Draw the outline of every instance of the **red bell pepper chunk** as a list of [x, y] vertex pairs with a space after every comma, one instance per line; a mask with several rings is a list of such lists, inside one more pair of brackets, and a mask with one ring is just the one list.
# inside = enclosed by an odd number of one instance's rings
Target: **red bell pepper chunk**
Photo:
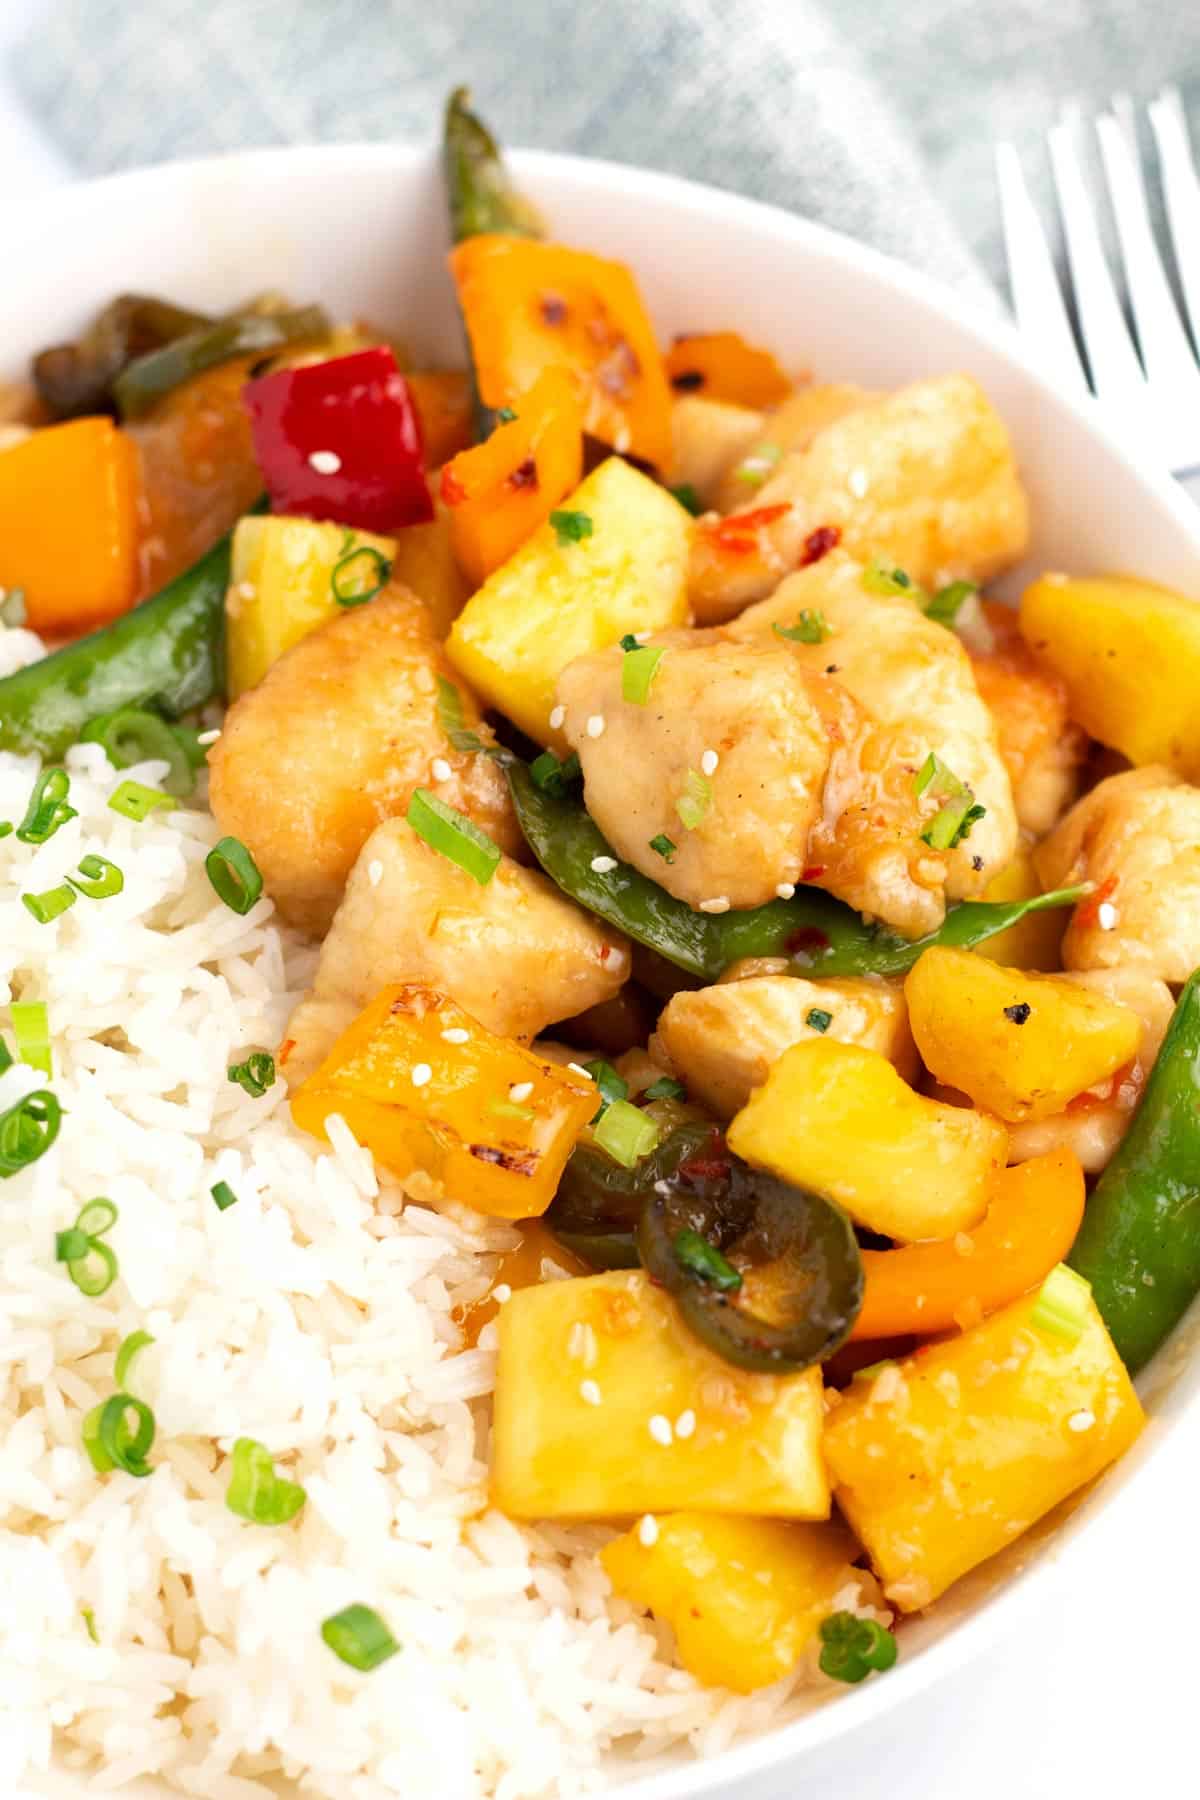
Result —
[[256, 456], [269, 493], [272, 510], [381, 533], [431, 520], [434, 509], [424, 474], [422, 439], [417, 411], [391, 348], [380, 346], [318, 363], [268, 374], [245, 385], [244, 399], [251, 421]]

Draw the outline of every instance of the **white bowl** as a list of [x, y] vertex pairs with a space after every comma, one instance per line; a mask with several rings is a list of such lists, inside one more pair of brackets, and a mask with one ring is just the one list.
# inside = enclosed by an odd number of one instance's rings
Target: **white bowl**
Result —
[[[820, 376], [887, 388], [923, 375], [964, 369], [979, 379], [1008, 423], [1033, 504], [1034, 540], [1028, 564], [1001, 585], [1011, 593], [1029, 572], [1056, 565], [1080, 572], [1132, 571], [1200, 596], [1200, 516], [1162, 473], [1140, 466], [1101, 426], [1090, 405], [1076, 403], [1031, 364], [1010, 329], [975, 314], [935, 283], [837, 234], [730, 194], [613, 164], [523, 151], [512, 158], [520, 178], [563, 238], [632, 263], [663, 339], [675, 331], [732, 326]], [[443, 255], [446, 236], [437, 166], [430, 152], [377, 146], [274, 150], [173, 165], [60, 191], [43, 200], [37, 222], [11, 242], [0, 341], [0, 372], [16, 372], [32, 349], [71, 335], [113, 292], [139, 288], [214, 310], [264, 288], [285, 289], [297, 302], [318, 299], [339, 316], [361, 315], [392, 327], [422, 360], [462, 362], [460, 333]], [[791, 1724], [702, 1764], [687, 1761], [618, 1790], [633, 1800], [774, 1799], [793, 1792], [805, 1753], [899, 1704], [971, 1659], [1050, 1576], [1069, 1580], [1074, 1551], [1125, 1508], [1130, 1483], [1152, 1481], [1161, 1450], [1200, 1409], [1200, 1359], [1182, 1355], [1184, 1327], [1141, 1383], [1153, 1421], [1137, 1448], [1054, 1529], [1036, 1532], [957, 1587], [923, 1619], [905, 1628], [903, 1662], [896, 1670]], [[51, 1791], [82, 1796], [87, 1785], [64, 1773]], [[138, 1795], [167, 1792], [147, 1782]]]

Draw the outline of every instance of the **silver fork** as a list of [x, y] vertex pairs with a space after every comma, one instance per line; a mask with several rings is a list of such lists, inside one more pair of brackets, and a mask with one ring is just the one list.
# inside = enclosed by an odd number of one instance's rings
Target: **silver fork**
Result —
[[1121, 95], [1095, 123], [1136, 338], [1130, 332], [1105, 251], [1079, 153], [1079, 114], [1069, 112], [1049, 134], [1050, 159], [1066, 241], [1067, 260], [1086, 365], [1081, 360], [1048, 243], [1029, 193], [1015, 148], [1007, 142], [997, 146], [996, 161], [1014, 307], [1023, 336], [1060, 382], [1095, 395], [1111, 427], [1144, 457], [1167, 467], [1200, 500], [1200, 230], [1200, 186], [1179, 91], [1167, 88], [1148, 108], [1156, 143], [1173, 251], [1193, 338], [1181, 318], [1152, 229], [1132, 101]]

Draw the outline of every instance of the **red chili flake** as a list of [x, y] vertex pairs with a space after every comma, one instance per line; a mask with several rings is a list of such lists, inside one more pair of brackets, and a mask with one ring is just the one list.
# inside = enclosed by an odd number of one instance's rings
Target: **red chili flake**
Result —
[[1094, 893], [1081, 902], [1077, 910], [1075, 924], [1081, 928], [1093, 928], [1099, 925], [1099, 909], [1105, 902], [1110, 900], [1118, 884], [1118, 879], [1115, 874], [1106, 879]]
[[568, 311], [567, 304], [561, 296], [552, 292], [546, 292], [540, 298], [539, 309], [545, 325], [557, 327], [565, 323]]
[[705, 374], [699, 370], [683, 370], [671, 376], [671, 387], [680, 392], [693, 392], [705, 386]]
[[801, 877], [801, 881], [805, 883], [816, 881], [825, 873], [825, 865], [811, 865], [803, 870]]
[[827, 951], [830, 947], [830, 940], [824, 932], [813, 926], [806, 926], [797, 929], [786, 939], [784, 947], [788, 954], [795, 956], [805, 955], [814, 957]]
[[815, 529], [806, 537], [798, 567], [803, 568], [819, 561], [839, 544], [841, 537], [840, 528], [834, 525], [825, 525]]
[[506, 486], [514, 490], [538, 488], [538, 473], [535, 459], [528, 457], [510, 473], [506, 480]]
[[288, 1038], [281, 1044], [277, 1059], [279, 1066], [284, 1066], [296, 1046], [297, 1039]]
[[612, 952], [612, 947], [607, 944], [603, 944], [599, 951], [599, 960], [601, 964], [605, 964], [610, 960]]
[[714, 1134], [714, 1143], [717, 1148], [709, 1155], [699, 1154], [680, 1163], [676, 1173], [690, 1181], [707, 1181], [727, 1179], [731, 1169], [723, 1140], [719, 1134]]
[[790, 503], [780, 503], [729, 516], [705, 528], [714, 544], [723, 551], [734, 554], [750, 553], [758, 548], [757, 534], [765, 527], [775, 522], [792, 509]]
[[448, 464], [442, 468], [440, 483], [440, 495], [445, 504], [451, 507], [457, 506], [467, 499], [467, 491], [460, 480], [453, 472], [452, 465]]

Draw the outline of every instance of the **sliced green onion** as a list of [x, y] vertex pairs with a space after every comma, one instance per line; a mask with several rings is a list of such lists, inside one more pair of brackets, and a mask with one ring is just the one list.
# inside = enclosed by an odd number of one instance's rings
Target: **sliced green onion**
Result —
[[[366, 603], [373, 599], [384, 589], [391, 577], [393, 563], [374, 546], [361, 545], [356, 548], [349, 548], [334, 565], [331, 574], [331, 589], [334, 600], [342, 607], [352, 607]], [[353, 543], [353, 533], [347, 533], [347, 539]]]
[[0, 821], [0, 841], [13, 833], [14, 827], [10, 821]]
[[1039, 1292], [1030, 1320], [1035, 1327], [1060, 1337], [1070, 1344], [1078, 1342], [1088, 1318], [1091, 1288], [1087, 1280], [1061, 1262], [1047, 1276]]
[[262, 893], [262, 877], [248, 848], [236, 837], [228, 836], [221, 839], [206, 857], [205, 865], [211, 885], [221, 900], [234, 912], [244, 916], [250, 911]]
[[114, 1365], [114, 1378], [119, 1388], [124, 1388], [130, 1366], [134, 1358], [140, 1350], [147, 1347], [156, 1341], [152, 1335], [144, 1330], [138, 1329], [126, 1336], [122, 1341], [117, 1352]]
[[651, 686], [666, 651], [664, 647], [639, 646], [635, 644], [634, 648], [625, 652], [622, 662], [621, 682], [623, 701], [644, 706], [647, 702]]
[[[107, 1473], [117, 1468], [139, 1479], [149, 1476], [153, 1471], [145, 1459], [155, 1437], [156, 1423], [152, 1409], [140, 1400], [124, 1392], [114, 1395], [89, 1412], [84, 1419], [82, 1429], [84, 1447], [97, 1473]], [[131, 1412], [137, 1424], [131, 1429], [127, 1421]]]
[[12, 588], [5, 591], [0, 589], [0, 623], [12, 629], [25, 626], [27, 617], [26, 597], [23, 588]]
[[112, 1201], [104, 1197], [99, 1197], [87, 1203], [81, 1210], [76, 1221], [76, 1227], [91, 1237], [106, 1235], [115, 1223], [119, 1215], [118, 1210]]
[[227, 1081], [240, 1085], [251, 1098], [261, 1097], [275, 1083], [276, 1075], [274, 1059], [268, 1052], [254, 1052], [242, 1063], [231, 1065], [227, 1068]]
[[174, 726], [155, 713], [142, 708], [126, 707], [97, 717], [87, 723], [80, 734], [80, 741], [100, 743], [113, 767], [123, 769], [148, 760], [165, 760], [169, 766], [163, 783], [173, 795], [189, 795], [195, 787], [195, 762], [183, 728]]
[[978, 584], [961, 579], [948, 584], [939, 589], [926, 604], [924, 608], [926, 616], [932, 620], [952, 629], [965, 602], [978, 593]]
[[65, 883], [38, 894], [25, 894], [21, 896], [23, 905], [38, 923], [45, 924], [52, 922], [75, 904], [76, 896], [74, 889]]
[[14, 1002], [10, 1007], [19, 1060], [47, 1075], [52, 1076], [52, 1055], [48, 1021], [48, 1010], [45, 1002]]
[[74, 1226], [55, 1234], [55, 1259], [60, 1262], [69, 1263], [83, 1258], [87, 1253], [92, 1241], [87, 1233]]
[[832, 630], [821, 610], [801, 609], [795, 626], [784, 627], [776, 623], [772, 628], [775, 633], [786, 640], [811, 644], [820, 644], [832, 635]]
[[743, 1286], [743, 1276], [725, 1257], [698, 1232], [692, 1229], [684, 1229], [676, 1235], [673, 1246], [675, 1258], [681, 1267], [696, 1279], [723, 1292], [735, 1292]]
[[928, 792], [950, 798], [919, 835], [934, 850], [942, 851], [953, 848], [966, 839], [975, 823], [986, 815], [986, 808], [974, 802], [973, 791], [932, 751], [914, 778], [913, 791], [918, 798]]
[[586, 1072], [595, 1082], [601, 1097], [601, 1107], [593, 1117], [592, 1124], [600, 1120], [609, 1106], [615, 1102], [627, 1100], [629, 1091], [628, 1085], [611, 1064], [601, 1059], [596, 1059], [584, 1065]]
[[487, 1111], [497, 1116], [514, 1118], [524, 1121], [531, 1121], [535, 1119], [536, 1115], [533, 1109], [509, 1100], [492, 1099], [488, 1104]]
[[659, 833], [649, 841], [649, 846], [669, 864], [673, 863], [677, 847], [675, 843], [664, 834]]
[[81, 1256], [69, 1259], [66, 1264], [69, 1277], [80, 1292], [89, 1297], [100, 1297], [111, 1287], [119, 1272], [119, 1265], [115, 1254], [109, 1246], [94, 1239], [88, 1239], [86, 1252]]
[[591, 516], [582, 511], [559, 510], [550, 512], [549, 523], [556, 533], [558, 547], [566, 547], [576, 544], [593, 535], [594, 525]]
[[81, 858], [77, 868], [86, 879], [82, 880], [75, 876], [68, 876], [69, 884], [85, 896], [97, 900], [114, 896], [123, 890], [125, 883], [124, 873], [118, 865], [95, 854], [89, 854]]
[[913, 780], [913, 792], [919, 798], [930, 788], [934, 793], [958, 796], [968, 792], [967, 788], [948, 766], [935, 753], [930, 752]]
[[875, 1621], [845, 1611], [833, 1614], [820, 1624], [819, 1633], [822, 1645], [818, 1666], [829, 1678], [856, 1685], [872, 1671], [883, 1672], [895, 1665], [898, 1654], [896, 1639], [892, 1633]]
[[219, 1211], [224, 1211], [236, 1204], [238, 1200], [238, 1196], [226, 1182], [220, 1181], [210, 1189], [211, 1196], [216, 1204]]
[[302, 1486], [276, 1474], [272, 1456], [265, 1446], [253, 1439], [242, 1437], [235, 1441], [232, 1454], [232, 1472], [226, 1496], [226, 1506], [231, 1512], [251, 1522], [266, 1525], [284, 1525], [297, 1515], [306, 1502], [306, 1492]]
[[406, 815], [407, 823], [430, 847], [464, 870], [481, 886], [488, 885], [501, 861], [501, 850], [488, 835], [472, 821], [425, 789], [417, 788], [411, 797]]
[[693, 485], [685, 483], [672, 487], [669, 491], [682, 507], [693, 516], [699, 516], [705, 509]]
[[4, 1073], [7, 1069], [13, 1065], [14, 1059], [5, 1040], [0, 1036], [0, 1074]]
[[0, 1115], [0, 1179], [7, 1179], [29, 1166], [47, 1152], [57, 1137], [61, 1126], [62, 1109], [54, 1094], [48, 1089], [35, 1091]]
[[671, 1077], [663, 1076], [655, 1080], [642, 1094], [642, 1100], [672, 1099], [682, 1101], [686, 1099], [686, 1088], [683, 1083]]
[[530, 766], [531, 778], [538, 789], [555, 797], [562, 797], [568, 789], [581, 775], [581, 764], [577, 753], [573, 752], [560, 761], [553, 751], [547, 750], [539, 755]]
[[62, 766], [44, 769], [33, 788], [24, 818], [16, 830], [17, 838], [24, 842], [37, 845], [44, 843], [64, 824], [77, 815], [76, 810], [66, 803], [70, 787], [70, 778]]
[[106, 1292], [116, 1278], [119, 1268], [116, 1256], [110, 1247], [98, 1241], [114, 1224], [118, 1215], [116, 1206], [107, 1198], [99, 1198], [84, 1204], [72, 1229], [56, 1234], [55, 1245], [56, 1260], [64, 1262], [71, 1280], [81, 1292], [90, 1297], [96, 1297]]
[[93, 1644], [99, 1644], [100, 1641], [95, 1621], [95, 1617], [93, 1609], [85, 1607], [80, 1610], [89, 1638]]
[[171, 796], [132, 780], [124, 780], [117, 786], [107, 803], [110, 809], [136, 822], [142, 822], [155, 809], [175, 810], [176, 802]]
[[631, 1168], [653, 1149], [662, 1135], [660, 1125], [646, 1113], [622, 1098], [607, 1104], [598, 1123], [594, 1124], [593, 1133], [596, 1144], [623, 1167]]
[[462, 752], [486, 752], [488, 747], [476, 731], [465, 727], [461, 695], [458, 689], [448, 678], [440, 674], [436, 677], [438, 697], [436, 710], [440, 727], [453, 747]]
[[686, 829], [696, 829], [710, 808], [712, 797], [712, 786], [707, 777], [697, 771], [689, 769], [686, 774], [683, 792], [677, 800], [675, 810]]
[[496, 410], [495, 415], [496, 422], [500, 424], [514, 423], [519, 415], [510, 407], [504, 406]]
[[744, 458], [733, 470], [734, 478], [741, 484], [754, 487], [761, 486], [770, 472], [780, 460], [783, 454], [782, 446], [771, 443], [763, 443], [758, 446], [754, 453]]
[[833, 1015], [828, 1010], [813, 1007], [806, 1015], [806, 1024], [814, 1030], [822, 1034], [827, 1031], [833, 1020]]
[[911, 598], [922, 598], [921, 591], [903, 569], [887, 565], [876, 558], [862, 572], [862, 586], [867, 592], [878, 595], [906, 595]]
[[343, 1663], [361, 1672], [369, 1672], [398, 1652], [400, 1647], [384, 1622], [374, 1610], [362, 1604], [353, 1604], [327, 1619], [321, 1624], [321, 1635], [324, 1642]]

